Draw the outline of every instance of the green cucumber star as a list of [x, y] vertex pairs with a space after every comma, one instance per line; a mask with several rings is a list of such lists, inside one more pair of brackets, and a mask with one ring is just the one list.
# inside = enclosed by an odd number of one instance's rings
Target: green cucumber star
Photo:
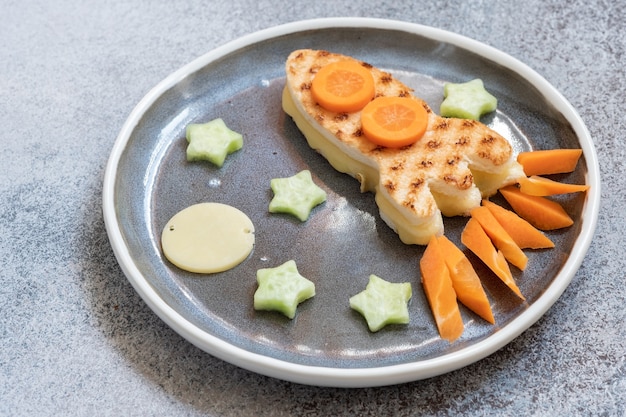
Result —
[[315, 295], [315, 284], [299, 274], [295, 261], [291, 260], [275, 268], [268, 268], [257, 270], [257, 276], [258, 288], [254, 295], [254, 309], [261, 310], [277, 311], [282, 313], [290, 319], [294, 318], [298, 304]]
[[482, 115], [494, 111], [497, 106], [497, 99], [486, 90], [481, 79], [475, 79], [465, 83], [454, 84], [456, 83], [444, 83], [444, 99], [440, 107], [440, 114], [444, 117], [451, 117], [467, 119], [479, 120]]
[[272, 213], [285, 213], [293, 215], [303, 222], [307, 220], [312, 209], [326, 200], [326, 194], [324, 190], [319, 187], [313, 182], [310, 171], [304, 170], [293, 176], [286, 178], [275, 178], [270, 181], [271, 188], [274, 192], [274, 196], [269, 205], [269, 211]]
[[242, 148], [243, 144], [243, 138], [241, 134], [229, 129], [221, 118], [219, 118], [203, 124], [191, 124], [186, 127], [186, 138], [189, 143], [186, 153], [188, 161], [208, 161], [219, 167], [223, 166], [226, 156]]
[[375, 275], [370, 275], [368, 283], [365, 290], [355, 295], [349, 299], [351, 308], [362, 314], [366, 320], [370, 331], [376, 332], [389, 324], [405, 324], [409, 323], [408, 303], [412, 295], [412, 289], [410, 283], [406, 282], [402, 283], [393, 283], [386, 281]]

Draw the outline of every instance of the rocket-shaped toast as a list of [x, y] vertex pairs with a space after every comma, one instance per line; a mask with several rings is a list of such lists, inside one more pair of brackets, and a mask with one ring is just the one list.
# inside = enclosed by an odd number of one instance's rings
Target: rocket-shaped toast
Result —
[[325, 51], [307, 49], [292, 52], [286, 62], [286, 84], [283, 94], [283, 108], [294, 120], [310, 146], [322, 154], [336, 170], [352, 175], [360, 182], [362, 191], [374, 192], [381, 217], [400, 237], [404, 243], [426, 245], [431, 236], [443, 234], [442, 212], [445, 216], [468, 215], [471, 209], [480, 205], [481, 199], [495, 193], [500, 187], [515, 183], [516, 179], [524, 175], [522, 167], [516, 162], [511, 144], [502, 136], [479, 121], [439, 117], [423, 100], [414, 96], [412, 90], [390, 74], [361, 61], [355, 60], [371, 72], [375, 83], [375, 97], [390, 96], [409, 97], [419, 101], [426, 111], [428, 119], [426, 132], [416, 143], [398, 148], [380, 146], [367, 139], [363, 132], [360, 112], [336, 112], [325, 109], [316, 102], [311, 93], [311, 84], [319, 69], [332, 62], [354, 58]]

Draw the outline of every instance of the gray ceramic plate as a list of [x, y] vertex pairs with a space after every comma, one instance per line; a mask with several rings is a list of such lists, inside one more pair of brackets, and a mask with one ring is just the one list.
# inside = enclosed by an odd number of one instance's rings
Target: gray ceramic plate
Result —
[[[195, 345], [226, 361], [266, 375], [307, 384], [351, 387], [384, 385], [425, 378], [450, 371], [479, 360], [505, 345], [535, 322], [554, 303], [572, 279], [590, 243], [596, 223], [600, 192], [597, 160], [590, 136], [575, 110], [551, 85], [524, 64], [484, 44], [444, 31], [408, 23], [373, 19], [349, 18], [297, 22], [258, 32], [227, 44], [195, 60], [160, 83], [136, 106], [120, 133], [111, 154], [104, 183], [103, 206], [108, 235], [120, 265], [139, 294], [164, 321]], [[424, 248], [404, 245], [380, 219], [372, 194], [360, 194], [357, 181], [332, 169], [323, 158], [310, 149], [290, 118], [281, 110], [281, 93], [284, 83], [284, 62], [290, 51], [300, 48], [324, 49], [351, 55], [391, 72], [415, 89], [416, 93], [438, 110], [444, 81], [461, 82], [480, 77], [499, 100], [498, 112], [482, 120], [510, 139], [516, 150], [581, 147], [585, 153], [576, 171], [559, 179], [592, 185], [590, 191], [561, 199], [576, 224], [565, 230], [549, 234], [556, 243], [554, 250], [529, 252], [529, 268], [523, 273], [512, 268], [527, 302], [521, 303], [470, 254], [492, 302], [497, 324], [492, 326], [462, 308], [466, 329], [461, 339], [452, 344], [440, 339], [421, 286], [418, 263]], [[228, 203], [247, 213], [256, 226], [256, 246], [245, 262], [227, 272], [209, 276], [185, 273], [164, 260], [159, 243], [162, 227], [172, 215], [191, 204], [209, 201]], [[254, 311], [252, 303], [257, 269], [276, 266], [290, 259], [296, 260], [300, 273], [315, 282], [317, 295], [299, 306], [296, 318], [289, 320], [277, 313]], [[363, 290], [371, 273], [393, 282], [410, 281], [413, 287], [410, 324], [390, 326], [370, 334], [362, 317], [348, 306], [349, 297]], [[221, 170], [205, 163], [185, 162], [185, 125], [203, 122], [219, 117], [244, 136], [244, 148], [230, 156]], [[315, 209], [305, 224], [284, 215], [270, 214], [267, 209], [272, 194], [268, 184], [272, 178], [289, 176], [309, 168], [316, 182], [328, 192], [328, 201]], [[465, 218], [445, 219], [446, 235], [457, 243]]]

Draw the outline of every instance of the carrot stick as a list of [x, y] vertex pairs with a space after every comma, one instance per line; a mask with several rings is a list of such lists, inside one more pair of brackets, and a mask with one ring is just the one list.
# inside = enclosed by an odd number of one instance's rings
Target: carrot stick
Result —
[[492, 214], [487, 207], [480, 206], [470, 211], [471, 217], [477, 220], [489, 237], [497, 249], [501, 251], [506, 259], [521, 270], [523, 270], [527, 267], [528, 258], [520, 248]]
[[479, 278], [470, 262], [462, 251], [451, 241], [443, 235], [437, 238], [447, 266], [450, 273], [453, 287], [459, 301], [478, 315], [493, 325], [495, 322], [490, 304]]
[[532, 249], [552, 248], [556, 245], [540, 231], [527, 221], [520, 217], [514, 212], [488, 200], [483, 200], [482, 204], [490, 210], [492, 214], [520, 248], [525, 249], [531, 248]]
[[508, 264], [501, 251], [497, 251], [486, 233], [476, 219], [470, 218], [461, 234], [462, 243], [475, 254], [504, 282], [517, 296], [523, 300], [525, 299], [515, 282], [509, 269]]
[[518, 180], [521, 193], [537, 196], [547, 196], [561, 194], [565, 194], [577, 192], [585, 192], [589, 187], [588, 185], [568, 184], [535, 175], [528, 177], [523, 177]]
[[523, 167], [524, 171], [527, 176], [536, 175], [545, 175], [572, 172], [575, 168], [582, 153], [582, 149], [553, 149], [549, 150], [540, 150], [524, 152], [518, 154], [517, 160]]
[[431, 308], [439, 333], [442, 338], [452, 342], [460, 337], [463, 331], [464, 327], [460, 313], [450, 275], [436, 237], [432, 236], [420, 261], [420, 267], [423, 287]]
[[563, 208], [558, 202], [545, 198], [547, 197], [534, 196], [522, 193], [516, 186], [508, 186], [499, 190], [500, 192], [518, 215], [526, 220], [540, 230], [553, 230], [567, 227], [573, 224], [573, 221]]

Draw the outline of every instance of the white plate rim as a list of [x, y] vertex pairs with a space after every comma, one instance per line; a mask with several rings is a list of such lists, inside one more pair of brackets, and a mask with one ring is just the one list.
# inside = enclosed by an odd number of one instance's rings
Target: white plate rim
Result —
[[[548, 81], [524, 63], [501, 51], [483, 43], [455, 33], [415, 23], [387, 19], [352, 17], [334, 17], [296, 21], [264, 29], [233, 40], [201, 56], [174, 72], [149, 91], [131, 112], [119, 133], [111, 151], [105, 170], [102, 195], [103, 213], [107, 234], [118, 262], [128, 280], [147, 305], [169, 326], [190, 342], [210, 354], [242, 368], [268, 376], [302, 384], [351, 388], [391, 385], [437, 376], [466, 366], [490, 355], [510, 342], [535, 323], [557, 300], [565, 290], [578, 270], [591, 243], [595, 231], [600, 203], [600, 178], [597, 157], [589, 131], [575, 109]], [[136, 266], [125, 244], [116, 215], [114, 193], [118, 163], [134, 129], [141, 117], [162, 94], [191, 74], [217, 59], [247, 46], [276, 37], [309, 30], [320, 30], [330, 28], [372, 28], [407, 32], [455, 45], [487, 58], [519, 74], [545, 94], [547, 100], [564, 115], [577, 135], [587, 163], [586, 183], [590, 185], [581, 217], [582, 221], [580, 233], [567, 260], [553, 282], [539, 298], [526, 310], [501, 329], [483, 340], [460, 350], [434, 358], [410, 363], [378, 367], [350, 369], [302, 365], [260, 355], [232, 345], [198, 328], [184, 318], [161, 298]]]

